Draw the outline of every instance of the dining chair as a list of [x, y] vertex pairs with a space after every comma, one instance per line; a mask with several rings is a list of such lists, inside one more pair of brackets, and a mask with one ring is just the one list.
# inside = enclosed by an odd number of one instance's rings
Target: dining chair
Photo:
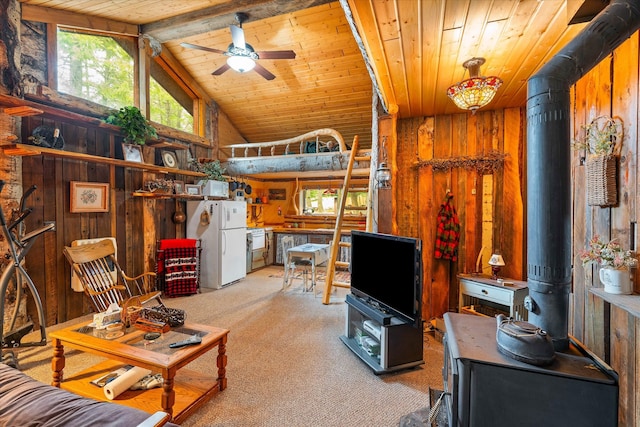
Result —
[[283, 290], [290, 286], [292, 284], [293, 280], [297, 278], [302, 279], [303, 288], [304, 292], [308, 290], [308, 277], [311, 266], [311, 260], [304, 258], [291, 256], [290, 251], [295, 245], [293, 236], [283, 236], [281, 242], [282, 254], [284, 262]]

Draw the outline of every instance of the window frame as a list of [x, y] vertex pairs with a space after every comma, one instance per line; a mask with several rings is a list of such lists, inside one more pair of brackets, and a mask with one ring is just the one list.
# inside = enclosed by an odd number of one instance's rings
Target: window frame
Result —
[[[177, 87], [184, 91], [185, 95], [192, 99], [193, 105], [192, 109], [193, 125], [192, 134], [204, 137], [206, 102], [205, 97], [200, 89], [189, 83], [190, 77], [183, 72], [175, 65], [171, 56], [161, 51], [159, 55], [150, 58], [173, 80]], [[112, 32], [68, 25], [59, 23], [52, 25], [53, 30], [48, 31], [47, 43], [49, 52], [48, 61], [48, 74], [51, 88], [58, 91], [58, 66], [57, 62], [58, 52], [58, 45], [57, 32], [61, 30], [84, 34], [117, 38], [130, 39], [133, 45], [140, 46], [143, 36]], [[133, 86], [134, 90], [133, 99], [133, 105], [139, 108], [144, 104], [145, 108], [144, 115], [149, 118], [150, 112], [150, 102], [143, 102], [142, 96], [149, 93], [149, 84], [151, 76], [151, 66], [144, 66], [141, 62], [140, 54], [146, 50], [140, 47], [130, 52], [133, 59], [133, 71], [134, 77]], [[146, 70], [147, 76], [143, 79], [139, 78], [141, 70]], [[140, 81], [145, 82], [146, 87], [140, 88]], [[165, 88], [173, 98], [178, 100], [171, 92]]]
[[[320, 191], [324, 191], [321, 187], [317, 185], [304, 187], [302, 188], [299, 195], [299, 204], [304, 215], [315, 216], [337, 215], [337, 210], [339, 206], [339, 200], [337, 200], [334, 208], [334, 212], [328, 212], [324, 211], [320, 212], [313, 212], [309, 213], [306, 204], [307, 196], [306, 198], [307, 191], [311, 191], [315, 190]], [[359, 211], [366, 212], [368, 200], [368, 189], [361, 186], [356, 187], [352, 186], [347, 189], [348, 192], [361, 193], [365, 196], [364, 204], [355, 208], [349, 208], [345, 206], [344, 211]], [[335, 199], [340, 199], [342, 196], [343, 189], [342, 185], [335, 187], [329, 185], [328, 188], [334, 188], [336, 192], [334, 196]], [[352, 213], [350, 215], [356, 215], [358, 214]]]

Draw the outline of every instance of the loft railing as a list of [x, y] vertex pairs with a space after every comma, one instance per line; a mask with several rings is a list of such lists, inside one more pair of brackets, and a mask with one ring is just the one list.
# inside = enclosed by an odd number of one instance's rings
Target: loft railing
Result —
[[[336, 130], [328, 128], [315, 130], [292, 138], [278, 141], [253, 143], [232, 144], [220, 148], [221, 158], [258, 157], [263, 157], [263, 152], [267, 152], [266, 156], [286, 155], [295, 154], [308, 154], [328, 152], [342, 152], [349, 151], [341, 134]], [[242, 151], [240, 155], [237, 155], [238, 151]]]

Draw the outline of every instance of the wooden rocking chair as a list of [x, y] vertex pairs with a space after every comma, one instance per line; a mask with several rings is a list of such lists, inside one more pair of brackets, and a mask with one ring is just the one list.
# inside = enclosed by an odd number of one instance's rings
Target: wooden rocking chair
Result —
[[138, 296], [142, 304], [155, 300], [162, 305], [161, 292], [155, 290], [155, 272], [146, 272], [134, 277], [127, 276], [116, 261], [114, 244], [111, 240], [102, 240], [94, 243], [71, 247], [65, 246], [64, 253], [81, 283], [85, 293], [91, 301], [95, 309], [99, 312], [105, 311], [112, 302], [121, 305], [125, 301], [133, 296]]

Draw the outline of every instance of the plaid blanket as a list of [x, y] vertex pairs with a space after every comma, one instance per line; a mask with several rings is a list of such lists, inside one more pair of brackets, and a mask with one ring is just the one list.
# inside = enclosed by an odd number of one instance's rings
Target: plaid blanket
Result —
[[448, 193], [445, 202], [441, 206], [437, 219], [437, 225], [435, 247], [435, 259], [445, 259], [453, 261], [457, 261], [458, 247], [460, 232], [460, 226], [455, 207], [449, 202], [453, 197], [452, 193]]
[[197, 250], [195, 247], [183, 248], [169, 248], [164, 250], [164, 283], [165, 287], [164, 291], [166, 296], [171, 297], [194, 294], [198, 291]]

